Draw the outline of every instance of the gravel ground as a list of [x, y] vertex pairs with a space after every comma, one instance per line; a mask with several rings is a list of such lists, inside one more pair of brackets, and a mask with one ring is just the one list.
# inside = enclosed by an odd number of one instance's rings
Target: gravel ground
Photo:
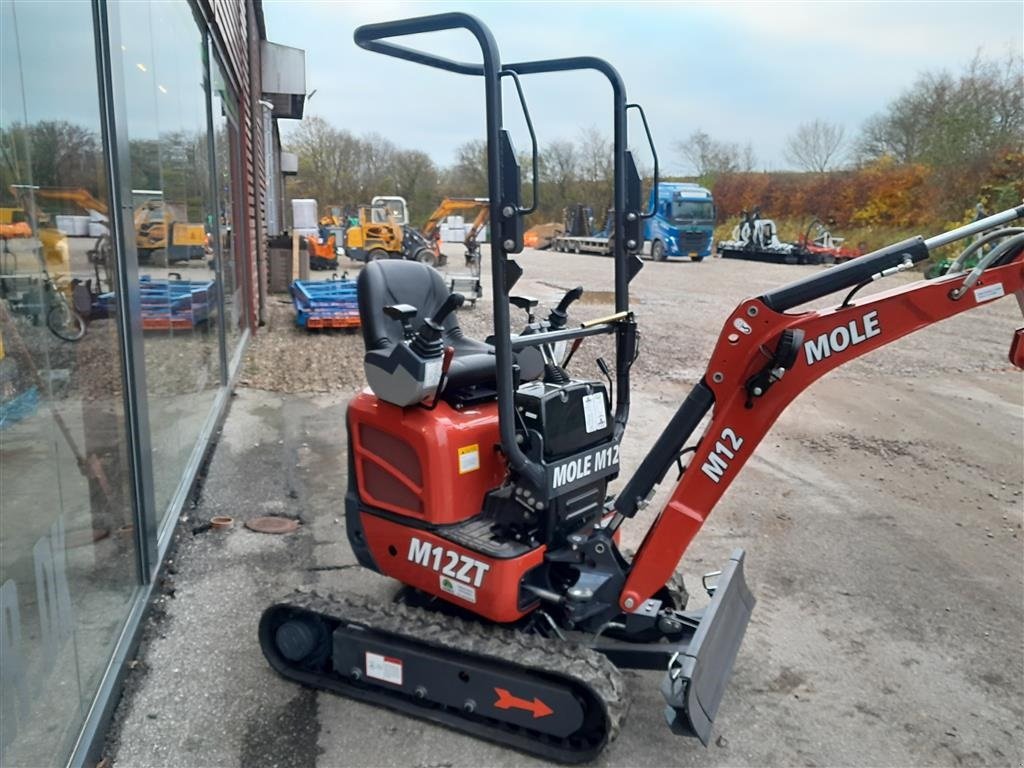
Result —
[[[598, 765], [1021, 765], [1024, 760], [1024, 541], [1024, 441], [1024, 388], [1005, 358], [1012, 332], [1022, 321], [1014, 300], [993, 303], [888, 345], [824, 377], [789, 408], [733, 483], [681, 563], [694, 594], [700, 574], [718, 568], [735, 546], [748, 550], [747, 579], [758, 601], [708, 748], [675, 737], [663, 726], [658, 673], [627, 673], [633, 705], [622, 734], [601, 756]], [[296, 332], [289, 308], [280, 304], [250, 346], [241, 388], [216, 451], [199, 507], [185, 524], [175, 564], [173, 599], [164, 599], [119, 712], [107, 752], [115, 765], [415, 766], [541, 765], [530, 758], [362, 704], [297, 688], [271, 673], [253, 637], [259, 614], [272, 598], [300, 585], [387, 598], [395, 584], [356, 567], [343, 532], [342, 497], [345, 483], [344, 404], [363, 384], [358, 334]], [[623, 477], [628, 477], [703, 369], [724, 320], [739, 300], [819, 269], [713, 260], [702, 263], [648, 263], [631, 286], [643, 338], [641, 356], [633, 370], [633, 414], [623, 445]], [[584, 319], [610, 313], [611, 261], [602, 258], [533, 252], [516, 257], [527, 272], [518, 291], [549, 302], [577, 283], [589, 291], [574, 317]], [[195, 519], [226, 513], [239, 518], [268, 513], [300, 517], [305, 525], [292, 538], [263, 537], [238, 528], [224, 535], [190, 535]], [[624, 527], [624, 547], [635, 549], [670, 490], [663, 486], [648, 509]], [[486, 298], [460, 316], [470, 335], [485, 336], [490, 305]], [[577, 376], [599, 375], [591, 361], [604, 350], [588, 339], [572, 366]], [[914, 279], [902, 274], [885, 282], [886, 289]]]
[[[728, 312], [743, 299], [825, 268], [763, 264], [710, 258], [701, 264], [648, 262], [631, 284], [631, 306], [641, 327], [641, 354], [633, 369], [633, 387], [642, 390], [656, 382], [691, 383], [700, 379]], [[291, 297], [276, 294], [269, 299], [267, 322], [248, 347], [241, 384], [274, 392], [352, 392], [364, 387], [362, 337], [357, 330], [307, 331], [295, 325]], [[943, 375], [1009, 370], [1006, 354], [1009, 343], [1006, 317], [1016, 311], [1005, 301], [945, 321], [942, 325], [891, 344], [834, 372], [831, 376], [855, 377]], [[526, 273], [513, 292], [541, 299], [541, 309], [554, 304], [567, 289], [583, 284], [586, 294], [574, 307], [573, 317], [581, 321], [609, 315], [615, 310], [610, 259], [528, 250], [516, 257]], [[460, 322], [467, 335], [482, 338], [491, 333], [491, 304], [487, 251], [484, 247], [484, 297], [473, 307], [460, 310]], [[899, 274], [862, 290], [862, 297], [920, 279], [919, 272]], [[580, 351], [580, 360], [603, 356], [610, 362], [614, 359], [611, 345], [591, 338]], [[810, 307], [835, 306], [842, 297], [833, 294]], [[342, 267], [349, 278], [356, 279], [361, 266], [352, 263]], [[512, 308], [512, 324], [525, 323], [525, 314]], [[599, 375], [593, 365], [587, 375]]]

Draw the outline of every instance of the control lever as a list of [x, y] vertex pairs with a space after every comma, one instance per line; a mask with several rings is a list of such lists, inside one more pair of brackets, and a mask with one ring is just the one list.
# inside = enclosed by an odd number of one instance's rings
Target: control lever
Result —
[[390, 305], [383, 308], [385, 315], [394, 320], [398, 320], [402, 324], [404, 339], [409, 340], [413, 335], [413, 331], [411, 323], [412, 318], [416, 315], [417, 309], [411, 305], [405, 304]]
[[410, 345], [411, 349], [425, 359], [442, 357], [443, 351], [441, 339], [443, 331], [443, 324], [448, 316], [456, 309], [463, 306], [465, 299], [461, 293], [451, 293], [431, 318], [424, 319]]
[[509, 301], [512, 305], [523, 310], [527, 313], [527, 320], [528, 324], [533, 324], [535, 320], [533, 309], [538, 305], [539, 300], [531, 297], [521, 296], [510, 296]]
[[434, 324], [441, 326], [450, 314], [457, 309], [462, 307], [465, 302], [465, 297], [459, 293], [451, 293], [444, 302], [431, 319]]
[[548, 319], [549, 326], [551, 330], [559, 330], [565, 326], [568, 318], [567, 312], [570, 305], [581, 298], [584, 292], [582, 286], [578, 286], [573, 289], [569, 290], [563, 297], [555, 309], [551, 310]]

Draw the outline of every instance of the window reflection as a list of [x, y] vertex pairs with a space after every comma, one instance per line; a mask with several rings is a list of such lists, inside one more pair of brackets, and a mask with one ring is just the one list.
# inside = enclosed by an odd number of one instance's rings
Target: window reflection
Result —
[[205, 83], [205, 52], [203, 36], [186, 2], [135, 2], [119, 4], [124, 54], [123, 58], [136, 238], [141, 283], [142, 319], [155, 496], [159, 513], [169, 509], [199, 442], [200, 432], [208, 420], [222, 376], [218, 330], [220, 297], [213, 238], [217, 236], [217, 210], [213, 200]]
[[233, 175], [239, 167], [238, 146], [238, 105], [228, 86], [221, 67], [215, 57], [211, 57], [211, 90], [215, 153], [215, 178], [217, 190], [219, 241], [223, 258], [222, 279], [224, 287], [225, 319], [228, 347], [228, 360], [232, 359], [242, 331], [246, 326], [243, 295], [245, 276], [243, 256], [240, 249], [243, 233], [235, 227], [235, 202], [232, 195]]
[[0, 762], [6, 765], [48, 765], [64, 761], [77, 735], [128, 611], [137, 584], [124, 419], [116, 299], [116, 264], [107, 231], [108, 195], [104, 174], [91, 6], [86, 3], [61, 5], [61, 26], [75, 33], [61, 37], [59, 55], [54, 54], [54, 8], [46, 3], [0, 1], [0, 660]]

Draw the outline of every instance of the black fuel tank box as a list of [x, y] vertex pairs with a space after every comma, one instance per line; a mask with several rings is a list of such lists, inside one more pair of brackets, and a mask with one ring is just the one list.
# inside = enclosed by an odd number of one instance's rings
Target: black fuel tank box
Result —
[[603, 442], [610, 438], [613, 428], [606, 386], [599, 382], [573, 381], [566, 384], [531, 382], [520, 386], [515, 395], [515, 407], [527, 429], [535, 431], [544, 437], [544, 460], [549, 461], [562, 458]]

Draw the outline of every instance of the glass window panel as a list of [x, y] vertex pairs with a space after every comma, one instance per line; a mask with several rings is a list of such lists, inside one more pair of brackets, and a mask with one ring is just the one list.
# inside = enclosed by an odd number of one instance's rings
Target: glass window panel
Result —
[[210, 416], [215, 396], [222, 379], [218, 328], [220, 283], [217, 279], [213, 238], [217, 236], [217, 211], [212, 198], [206, 92], [206, 55], [204, 39], [188, 4], [182, 1], [119, 3], [136, 238], [141, 284], [145, 358], [155, 497], [158, 513], [168, 510], [198, 444], [199, 434]]
[[215, 55], [210, 57], [211, 91], [216, 164], [215, 173], [219, 211], [218, 220], [221, 252], [224, 259], [222, 278], [224, 287], [225, 319], [228, 348], [228, 360], [232, 359], [242, 332], [247, 323], [243, 293], [246, 278], [241, 246], [244, 241], [244, 218], [236, 216], [236, 202], [232, 193], [237, 186], [235, 181], [240, 167], [238, 129], [238, 106]]
[[66, 762], [138, 588], [117, 317], [116, 264], [107, 231], [108, 193], [104, 171], [91, 4], [0, 0], [0, 751], [0, 763], [7, 765], [54, 765]]

